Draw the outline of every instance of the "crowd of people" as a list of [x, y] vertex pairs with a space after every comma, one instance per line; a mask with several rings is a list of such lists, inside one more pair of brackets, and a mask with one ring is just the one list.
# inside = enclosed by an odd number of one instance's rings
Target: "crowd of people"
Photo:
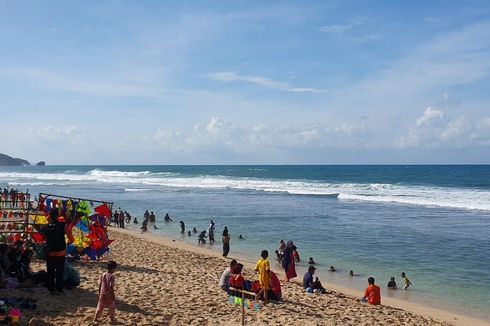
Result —
[[[255, 298], [263, 300], [265, 305], [270, 300], [280, 300], [282, 296], [280, 282], [275, 273], [270, 269], [269, 254], [267, 250], [262, 250], [260, 258], [255, 265], [255, 271], [258, 276], [258, 281], [245, 280], [241, 274], [243, 265], [233, 259], [228, 267], [224, 270], [219, 282], [220, 287], [225, 291], [231, 294], [230, 288], [251, 291], [255, 292]], [[286, 282], [288, 282], [297, 277], [296, 264], [301, 261], [298, 249], [292, 241], [280, 240], [278, 248], [275, 252], [277, 261], [284, 270]], [[310, 256], [307, 263], [308, 267], [303, 277], [302, 287], [307, 294], [319, 293], [327, 293], [326, 289], [320, 280], [315, 274], [317, 269], [314, 258]], [[375, 283], [374, 276], [368, 276], [368, 285], [359, 301], [374, 305], [381, 304], [381, 290]], [[197, 244], [215, 243], [216, 223], [211, 219], [208, 227], [198, 232], [196, 227], [187, 231], [187, 236], [197, 235]], [[226, 258], [230, 251], [230, 245], [231, 235], [226, 225], [221, 234], [223, 247], [222, 256]], [[148, 228], [148, 223], [153, 223], [156, 229], [156, 218], [153, 212], [146, 210], [143, 216], [141, 231], [146, 232]], [[121, 220], [126, 217], [126, 224], [132, 219], [130, 214], [120, 209], [114, 213], [113, 221], [120, 227], [124, 228], [124, 221], [121, 226]], [[404, 284], [403, 289], [407, 289], [412, 284], [403, 272], [402, 274]], [[388, 289], [397, 289], [395, 278], [391, 277], [388, 283]], [[186, 224], [180, 219], [180, 233], [186, 235]], [[166, 213], [163, 219], [166, 224], [174, 220]], [[337, 271], [333, 265], [327, 270], [333, 273]], [[351, 269], [348, 276], [352, 277], [357, 276]], [[241, 233], [237, 239], [245, 240]], [[138, 219], [134, 218], [135, 225]]]
[[[268, 259], [269, 255], [267, 250], [262, 250], [260, 257], [255, 266], [255, 271], [258, 275], [258, 279], [255, 286], [249, 286], [246, 280], [241, 277], [241, 272], [244, 265], [238, 264], [236, 260], [232, 260], [229, 266], [223, 272], [218, 285], [225, 291], [230, 294], [235, 295], [229, 288], [250, 291], [251, 289], [255, 294], [255, 298], [263, 301], [265, 306], [269, 299], [276, 300], [280, 300], [281, 296], [276, 295], [281, 292], [279, 281], [275, 282], [277, 276], [271, 269], [270, 264]], [[279, 247], [276, 251], [276, 259], [281, 265], [284, 270], [285, 276], [287, 283], [297, 276], [295, 263], [300, 261], [299, 254], [297, 248], [292, 241], [284, 242], [284, 240], [280, 240]], [[304, 275], [302, 285], [305, 292], [309, 294], [317, 293], [322, 294], [327, 293], [326, 289], [320, 280], [315, 274], [317, 269], [313, 257], [309, 257], [307, 270]], [[381, 305], [381, 290], [375, 283], [374, 276], [368, 276], [368, 285], [359, 301], [365, 303], [372, 305]], [[412, 284], [403, 271], [401, 274], [404, 284], [403, 289], [405, 290]], [[395, 278], [391, 277], [386, 288], [390, 289], [397, 289]], [[329, 272], [336, 272], [335, 266], [330, 266]], [[351, 269], [348, 274], [352, 277], [357, 275]], [[229, 233], [226, 226], [222, 236]]]

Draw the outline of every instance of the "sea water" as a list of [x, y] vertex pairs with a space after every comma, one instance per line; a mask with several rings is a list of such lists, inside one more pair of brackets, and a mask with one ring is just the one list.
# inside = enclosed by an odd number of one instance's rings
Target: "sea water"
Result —
[[[156, 212], [158, 229], [150, 231], [197, 243], [196, 234], [189, 237], [180, 235], [179, 220], [185, 221], [187, 231], [195, 227], [199, 231], [207, 229], [211, 218], [216, 224], [216, 244], [207, 246], [220, 250], [220, 233], [226, 225], [231, 232], [231, 254], [238, 252], [254, 260], [263, 248], [269, 250], [271, 262], [280, 239], [293, 240], [299, 249], [302, 260], [298, 267], [305, 268], [308, 257], [313, 257], [317, 263], [318, 273], [327, 285], [332, 282], [360, 290], [365, 287], [367, 276], [374, 275], [384, 295], [479, 316], [489, 320], [490, 314], [490, 166], [418, 166], [78, 166], [0, 167], [0, 186], [16, 187], [34, 194], [41, 192], [111, 201], [141, 221], [145, 209]], [[407, 291], [386, 291], [386, 284], [391, 276], [395, 277], [400, 288], [402, 284], [400, 274], [404, 270], [414, 285]], [[173, 223], [163, 223], [163, 215], [168, 212], [173, 219]], [[336, 266], [337, 273], [327, 272], [330, 265]], [[349, 269], [360, 275], [353, 278], [348, 276]], [[240, 233], [246, 239], [238, 240]]]

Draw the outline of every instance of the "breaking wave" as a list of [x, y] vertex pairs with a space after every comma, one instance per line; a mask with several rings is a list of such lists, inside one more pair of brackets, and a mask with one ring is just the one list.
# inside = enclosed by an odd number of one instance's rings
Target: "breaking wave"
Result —
[[21, 186], [63, 186], [77, 184], [87, 184], [98, 183], [127, 185], [123, 190], [127, 192], [136, 192], [153, 191], [163, 187], [177, 189], [181, 188], [238, 190], [246, 191], [300, 195], [334, 196], [338, 194], [339, 200], [393, 203], [412, 205], [434, 206], [463, 209], [482, 210], [490, 211], [490, 191], [485, 189], [452, 188], [427, 186], [409, 186], [393, 184], [335, 183], [330, 183], [322, 181], [302, 180], [270, 179], [201, 175], [184, 175], [179, 173], [142, 171], [106, 171], [99, 169], [94, 169], [87, 172], [66, 171], [57, 173], [0, 172], [0, 180], [12, 185]]

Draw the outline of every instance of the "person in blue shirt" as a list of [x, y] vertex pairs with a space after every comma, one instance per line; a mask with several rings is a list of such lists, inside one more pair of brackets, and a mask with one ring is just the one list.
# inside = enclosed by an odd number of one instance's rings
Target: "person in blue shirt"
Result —
[[308, 271], [304, 274], [303, 281], [303, 288], [304, 288], [306, 292], [312, 293], [316, 291], [317, 292], [322, 293], [326, 293], [326, 290], [322, 285], [317, 276], [314, 280], [313, 278], [316, 268], [312, 265], [308, 266]]

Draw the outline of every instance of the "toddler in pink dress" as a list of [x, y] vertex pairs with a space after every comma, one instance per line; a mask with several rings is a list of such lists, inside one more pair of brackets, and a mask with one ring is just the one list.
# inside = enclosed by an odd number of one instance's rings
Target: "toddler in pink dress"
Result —
[[104, 308], [108, 308], [111, 321], [113, 324], [115, 321], [115, 294], [114, 290], [115, 282], [115, 278], [114, 273], [118, 264], [114, 261], [110, 261], [107, 266], [108, 271], [104, 273], [100, 276], [99, 285], [99, 296], [98, 303], [96, 311], [95, 320], [96, 321], [100, 318], [103, 312]]

